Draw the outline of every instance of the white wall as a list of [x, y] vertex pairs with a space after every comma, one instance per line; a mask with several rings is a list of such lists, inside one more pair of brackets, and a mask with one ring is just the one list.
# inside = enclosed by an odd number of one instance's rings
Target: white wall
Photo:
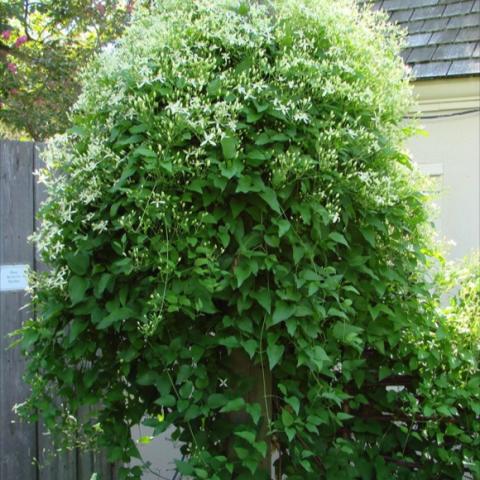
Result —
[[[152, 429], [144, 426], [137, 426], [132, 429], [132, 437], [137, 442], [137, 446], [144, 462], [151, 462], [151, 471], [147, 471], [142, 475], [142, 480], [171, 480], [175, 475], [175, 460], [181, 460], [181, 454], [179, 449], [179, 445], [174, 443], [170, 437], [172, 431], [166, 431], [163, 435], [153, 438], [151, 442], [147, 444], [138, 442], [138, 439], [148, 436], [152, 434]], [[140, 463], [137, 461], [133, 461], [132, 466]]]
[[[409, 148], [415, 161], [425, 170], [438, 175], [438, 183], [443, 191], [438, 203], [440, 208], [440, 217], [436, 223], [441, 237], [456, 242], [451, 248], [449, 257], [454, 260], [464, 256], [473, 250], [480, 248], [480, 111], [464, 115], [422, 120], [423, 127], [428, 133], [428, 137], [416, 136], [409, 142]], [[422, 116], [432, 116], [449, 114], [480, 108], [480, 78], [475, 78], [439, 80], [433, 81], [419, 81], [415, 86]]]

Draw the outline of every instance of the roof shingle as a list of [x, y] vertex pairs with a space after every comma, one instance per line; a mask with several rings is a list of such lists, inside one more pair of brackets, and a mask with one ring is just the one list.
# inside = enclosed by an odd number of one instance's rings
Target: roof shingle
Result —
[[407, 29], [407, 48], [402, 55], [410, 65], [417, 78], [431, 78], [473, 75], [480, 75], [480, 0], [358, 0], [362, 3], [369, 2], [377, 9], [382, 9], [389, 13], [390, 20]]

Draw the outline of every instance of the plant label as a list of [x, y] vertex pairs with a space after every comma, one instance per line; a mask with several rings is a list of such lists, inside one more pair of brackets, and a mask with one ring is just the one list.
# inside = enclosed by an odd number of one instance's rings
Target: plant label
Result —
[[25, 290], [27, 286], [27, 281], [26, 272], [29, 265], [0, 265], [0, 292], [13, 291], [18, 291]]

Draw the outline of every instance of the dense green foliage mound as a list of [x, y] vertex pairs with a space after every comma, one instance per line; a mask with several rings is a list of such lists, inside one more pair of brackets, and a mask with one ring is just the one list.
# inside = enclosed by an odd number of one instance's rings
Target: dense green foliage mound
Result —
[[[40, 173], [51, 195], [41, 211], [42, 228], [35, 239], [51, 271], [33, 276], [32, 295], [37, 316], [22, 331], [33, 395], [22, 410], [27, 415], [39, 409], [49, 427], [74, 442], [94, 442], [108, 449], [112, 461], [127, 461], [137, 453], [129, 429], [143, 419], [159, 434], [172, 425], [186, 455], [178, 471], [197, 479], [265, 479], [265, 458], [273, 451], [279, 479], [456, 479], [479, 466], [479, 375], [473, 360], [451, 343], [428, 278], [429, 236], [424, 196], [417, 189], [402, 142], [410, 130], [401, 124], [412, 103], [407, 75], [399, 55], [400, 36], [377, 15], [358, 11], [348, 0], [284, 0], [261, 6], [200, 0], [161, 1], [153, 14], [138, 17], [117, 47], [98, 58], [85, 75], [83, 93], [74, 111], [72, 131], [51, 144], [46, 154], [47, 168]], [[125, 478], [139, 478], [139, 468], [123, 471]], [[90, 405], [90, 414], [76, 419], [76, 411]]]

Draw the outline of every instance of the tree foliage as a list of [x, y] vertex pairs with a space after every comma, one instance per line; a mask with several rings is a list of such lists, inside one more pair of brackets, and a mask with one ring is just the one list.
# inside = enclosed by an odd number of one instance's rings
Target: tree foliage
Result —
[[[478, 350], [467, 353], [450, 329], [429, 279], [431, 246], [425, 202], [401, 143], [412, 130], [402, 122], [412, 103], [408, 76], [398, 54], [402, 39], [380, 14], [357, 10], [350, 0], [282, 0], [264, 5], [170, 0], [160, 2], [149, 15], [139, 15], [114, 51], [100, 55], [84, 76], [83, 92], [74, 110], [74, 128], [51, 143], [46, 155], [47, 167], [40, 174], [49, 192], [36, 242], [51, 270], [32, 276], [32, 300], [37, 316], [20, 331], [33, 395], [20, 411], [34, 419], [39, 410], [47, 425], [67, 440], [107, 447], [112, 461], [127, 462], [138, 453], [129, 429], [143, 420], [158, 435], [172, 427], [185, 455], [178, 471], [195, 479], [265, 479], [264, 460], [273, 448], [279, 478], [298, 479], [455, 479], [479, 469], [479, 397]], [[240, 354], [262, 373], [265, 399], [251, 401], [254, 378], [239, 375], [234, 360]], [[123, 478], [140, 478], [140, 468], [123, 469]], [[79, 418], [75, 412], [90, 405], [90, 415]], [[262, 406], [272, 398], [272, 409]]]
[[43, 140], [66, 129], [67, 115], [79, 92], [78, 73], [94, 53], [119, 36], [125, 26], [134, 4], [131, 0], [120, 1], [116, 0], [95, 1], [89, 0], [46, 0], [42, 1], [20, 0], [1, 0], [0, 5], [0, 120], [4, 126], [3, 131], [12, 131], [35, 140]]

